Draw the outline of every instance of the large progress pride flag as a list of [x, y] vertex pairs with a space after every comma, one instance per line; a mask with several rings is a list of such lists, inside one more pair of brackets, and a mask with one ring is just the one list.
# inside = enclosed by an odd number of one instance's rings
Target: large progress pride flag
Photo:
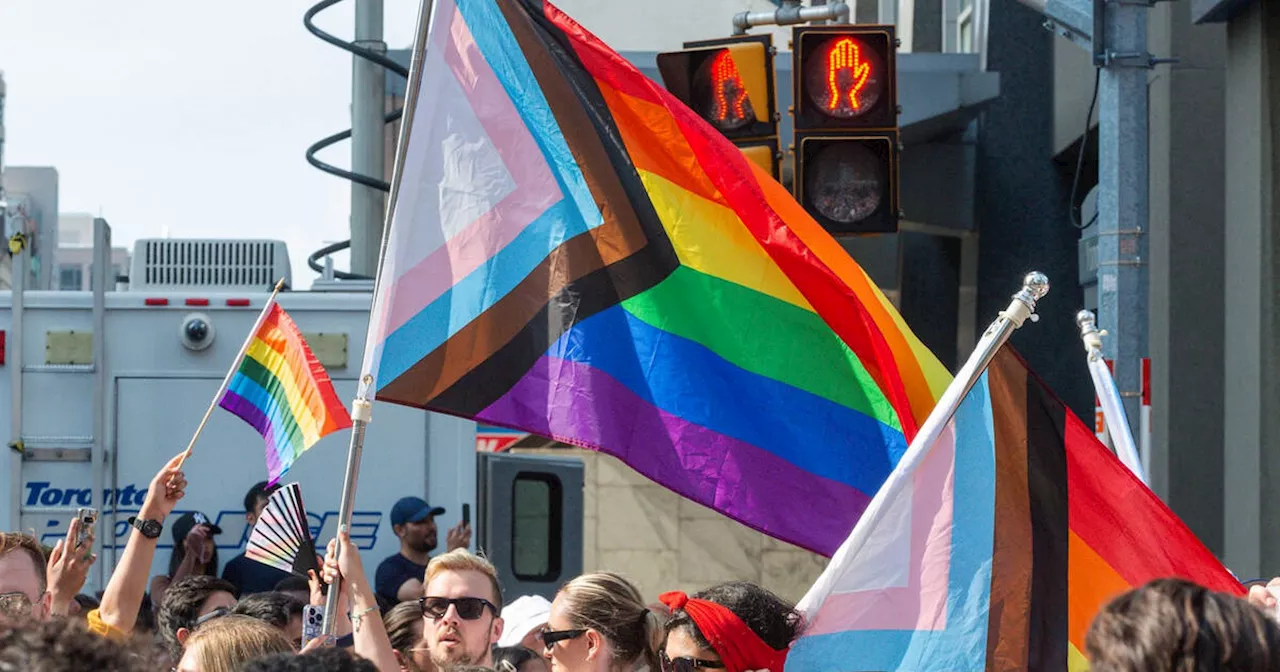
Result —
[[775, 537], [829, 555], [841, 543], [949, 381], [949, 376], [844, 249], [812, 220], [786, 190], [695, 114], [552, 5], [532, 0], [436, 0], [400, 187], [376, 295], [365, 367], [376, 374], [377, 398], [514, 428], [612, 454], [657, 483]]

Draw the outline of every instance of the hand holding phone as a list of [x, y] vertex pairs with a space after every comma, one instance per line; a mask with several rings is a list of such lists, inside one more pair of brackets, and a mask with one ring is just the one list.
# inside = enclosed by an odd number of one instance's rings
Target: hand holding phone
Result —
[[87, 507], [82, 507], [77, 510], [76, 516], [79, 522], [79, 526], [76, 541], [76, 547], [83, 546], [91, 534], [99, 513], [96, 509]]
[[321, 636], [323, 624], [324, 612], [324, 607], [310, 604], [304, 606], [303, 617], [303, 626], [301, 644], [304, 648], [311, 640]]

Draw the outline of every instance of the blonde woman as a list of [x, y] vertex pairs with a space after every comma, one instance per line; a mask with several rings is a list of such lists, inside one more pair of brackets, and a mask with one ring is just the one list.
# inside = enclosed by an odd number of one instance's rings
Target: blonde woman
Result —
[[280, 629], [252, 617], [237, 615], [229, 615], [204, 623], [187, 640], [184, 653], [177, 667], [178, 672], [237, 672], [248, 662], [256, 658], [275, 653], [294, 653], [292, 645]]
[[569, 582], [559, 591], [552, 606], [547, 625], [540, 635], [544, 649], [544, 656], [550, 661], [553, 672], [628, 672], [640, 670], [658, 671], [658, 652], [664, 636], [663, 618], [649, 609], [634, 586], [618, 574], [602, 572], [582, 575]]

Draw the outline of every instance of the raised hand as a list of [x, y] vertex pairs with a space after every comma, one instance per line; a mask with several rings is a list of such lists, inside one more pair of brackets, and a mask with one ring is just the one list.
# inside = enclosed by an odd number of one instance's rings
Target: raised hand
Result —
[[460, 523], [448, 531], [446, 539], [447, 545], [447, 550], [450, 551], [461, 548], [469, 548], [472, 534], [470, 524]]
[[162, 521], [172, 512], [176, 505], [185, 495], [186, 479], [180, 468], [183, 455], [179, 454], [172, 458], [151, 481], [146, 498], [140, 512], [140, 517]]
[[46, 569], [46, 578], [51, 601], [50, 615], [61, 616], [69, 613], [70, 603], [83, 587], [89, 569], [98, 557], [92, 551], [95, 538], [93, 528], [87, 529], [87, 535], [83, 543], [77, 543], [82, 524], [78, 516], [71, 521], [66, 538], [58, 541], [51, 553]]

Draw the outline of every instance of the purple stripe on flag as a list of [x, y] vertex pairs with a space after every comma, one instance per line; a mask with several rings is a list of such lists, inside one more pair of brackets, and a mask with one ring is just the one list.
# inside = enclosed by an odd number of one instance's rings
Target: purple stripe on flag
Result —
[[270, 421], [257, 406], [229, 389], [220, 402], [220, 406], [236, 415], [255, 428], [264, 437], [266, 444], [266, 449], [265, 453], [268, 472], [273, 481], [282, 470], [280, 456], [274, 441], [274, 431], [271, 426]]
[[[810, 473], [767, 451], [687, 421], [651, 406], [612, 377], [588, 365], [545, 356], [506, 394], [476, 417], [483, 422], [512, 427], [614, 455], [645, 476], [686, 497], [720, 511], [749, 526], [796, 545], [829, 556], [839, 547], [870, 500], [870, 496], [846, 485]], [[751, 488], [751, 483], [769, 483], [769, 489]], [[804, 422], [799, 418], [778, 420]]]

